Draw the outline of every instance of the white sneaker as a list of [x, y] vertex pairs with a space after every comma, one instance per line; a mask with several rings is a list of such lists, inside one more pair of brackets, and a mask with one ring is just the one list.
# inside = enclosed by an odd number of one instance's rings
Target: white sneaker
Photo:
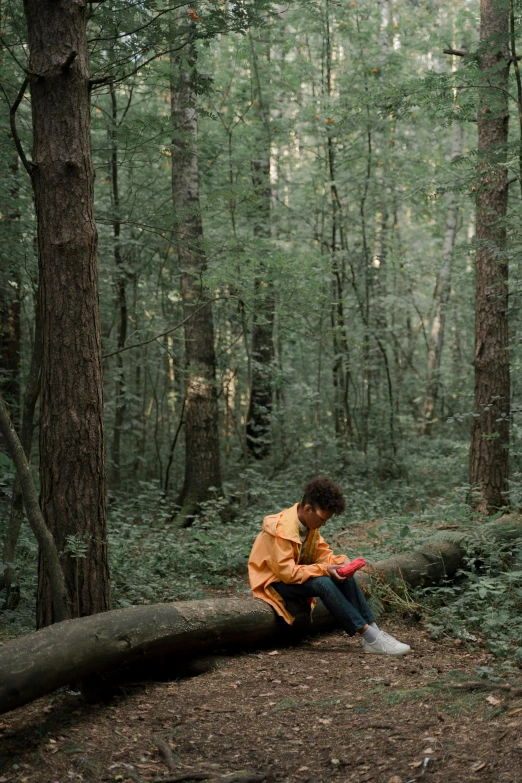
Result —
[[410, 646], [400, 642], [392, 636], [381, 630], [374, 642], [368, 642], [362, 637], [362, 647], [364, 652], [372, 654], [402, 656], [410, 652], [411, 650]]

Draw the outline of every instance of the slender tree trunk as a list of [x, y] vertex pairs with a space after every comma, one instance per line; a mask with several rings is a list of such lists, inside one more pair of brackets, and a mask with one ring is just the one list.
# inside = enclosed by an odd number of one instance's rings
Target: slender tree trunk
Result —
[[[19, 603], [19, 591], [14, 564], [15, 551], [23, 519], [23, 498], [19, 477], [17, 473], [13, 486], [9, 524], [6, 533], [3, 546], [2, 559], [4, 566], [3, 582], [6, 591], [5, 608], [14, 609]], [[32, 356], [24, 394], [20, 432], [20, 442], [29, 464], [30, 460], [35, 410], [40, 391], [41, 347], [41, 330], [38, 301], [35, 303], [35, 330]]]
[[260, 63], [253, 37], [250, 36], [252, 61], [261, 131], [261, 137], [259, 141], [260, 156], [252, 162], [252, 181], [256, 199], [256, 215], [253, 231], [256, 242], [256, 250], [260, 260], [255, 286], [254, 308], [250, 357], [251, 363], [251, 377], [250, 394], [246, 425], [246, 441], [249, 455], [257, 459], [265, 458], [271, 451], [270, 437], [273, 399], [272, 372], [275, 354], [274, 343], [274, 320], [275, 298], [272, 280], [265, 258], [271, 238], [271, 194], [270, 171], [271, 139], [270, 111], [267, 91], [262, 87], [269, 78], [267, 74], [263, 74], [263, 66], [267, 67], [270, 61], [270, 42], [266, 47]]
[[[20, 370], [21, 348], [21, 282], [20, 269], [16, 259], [8, 263], [3, 264], [0, 273], [0, 390], [11, 409], [14, 422], [18, 423], [20, 408]], [[9, 192], [13, 206], [6, 204], [6, 213], [3, 219], [6, 229], [6, 237], [14, 234], [16, 241], [20, 238], [18, 226], [20, 214], [17, 206], [19, 165], [17, 156], [14, 163], [9, 166], [13, 179]]]
[[[447, 208], [446, 226], [442, 252], [442, 262], [434, 294], [435, 308], [431, 327], [427, 367], [427, 383], [420, 430], [420, 434], [430, 433], [436, 405], [440, 382], [440, 368], [444, 337], [446, 312], [451, 290], [451, 275], [458, 214], [458, 200], [455, 192], [450, 191], [446, 194]], [[462, 154], [463, 134], [462, 126], [456, 122], [453, 127], [453, 136], [451, 158], [453, 160]]]
[[[273, 341], [275, 304], [273, 286], [269, 275], [266, 271], [255, 282], [255, 306], [252, 324], [251, 357], [252, 370], [251, 375], [251, 385], [246, 434], [249, 454], [258, 460], [270, 454], [270, 437], [272, 406], [272, 385], [271, 378], [274, 359], [274, 345]], [[270, 183], [270, 151], [268, 147], [263, 158], [252, 162], [252, 179], [255, 191], [258, 197], [254, 230], [254, 235], [259, 241], [258, 247], [263, 254], [263, 246], [270, 238], [270, 202], [271, 198]], [[261, 272], [265, 265], [261, 263]]]
[[481, 73], [481, 86], [479, 91], [478, 140], [479, 160], [476, 209], [476, 297], [474, 365], [475, 373], [474, 413], [470, 452], [470, 484], [472, 488], [472, 503], [480, 511], [491, 513], [508, 503], [510, 384], [508, 344], [508, 260], [505, 254], [507, 197], [506, 147], [508, 139], [508, 83], [509, 61], [508, 41], [509, 7], [503, 0], [481, 0], [481, 20], [479, 58]]
[[[24, 0], [29, 39], [34, 147], [33, 185], [35, 194], [38, 231], [40, 282], [40, 312], [42, 327], [42, 382], [40, 432], [40, 504], [48, 527], [56, 541], [71, 602], [71, 615], [82, 616], [110, 609], [107, 557], [105, 494], [105, 465], [100, 336], [96, 254], [97, 235], [93, 215], [93, 171], [90, 140], [89, 71], [85, 24], [85, 3], [72, 0]], [[45, 552], [40, 552], [37, 610], [37, 626], [48, 625], [57, 619], [53, 610]], [[83, 557], [70, 555], [81, 550]]]
[[[114, 244], [113, 249], [116, 272], [117, 301], [119, 316], [117, 348], [121, 349], [126, 345], [128, 316], [126, 286], [126, 275], [124, 270], [120, 244], [121, 226], [119, 184], [118, 151], [118, 140], [117, 136], [118, 114], [117, 99], [114, 86], [110, 84], [110, 90], [112, 114], [112, 122], [109, 134], [111, 149], [111, 175], [113, 202], [113, 234]], [[121, 481], [121, 436], [125, 415], [125, 380], [122, 353], [116, 355], [115, 408], [115, 415], [111, 454], [111, 483], [114, 489], [119, 489]]]
[[[218, 411], [212, 307], [203, 279], [207, 264], [203, 244], [203, 230], [200, 210], [197, 144], [197, 98], [194, 84], [195, 75], [192, 63], [181, 57], [173, 57], [171, 72], [171, 109], [174, 134], [172, 160], [172, 189], [176, 223], [176, 238], [181, 279], [181, 290], [186, 321], [185, 328], [185, 476], [183, 488], [178, 502], [181, 507], [176, 523], [179, 527], [190, 524], [201, 503], [213, 497], [213, 491], [222, 491], [218, 431]], [[191, 59], [195, 57], [195, 48], [188, 53]]]
[[[336, 171], [334, 131], [329, 123], [327, 131], [326, 160], [331, 202], [331, 236], [330, 249], [332, 284], [331, 325], [332, 323], [334, 357], [332, 369], [334, 394], [334, 424], [339, 443], [342, 447], [347, 445], [352, 435], [352, 417], [349, 396], [350, 372], [350, 359], [344, 308], [345, 271], [344, 253], [347, 251], [344, 231], [342, 206], [336, 182]], [[332, 78], [332, 46], [329, 10], [329, 0], [326, 3], [325, 33], [324, 40], [325, 74], [326, 78], [325, 89], [327, 100], [333, 99]], [[341, 250], [341, 259], [337, 251]]]
[[12, 279], [8, 282], [6, 271], [3, 272], [0, 287], [0, 391], [12, 409], [15, 420], [19, 419], [20, 401], [20, 377], [21, 324], [20, 313], [21, 305], [20, 298], [21, 290], [19, 270], [13, 270], [8, 276]]

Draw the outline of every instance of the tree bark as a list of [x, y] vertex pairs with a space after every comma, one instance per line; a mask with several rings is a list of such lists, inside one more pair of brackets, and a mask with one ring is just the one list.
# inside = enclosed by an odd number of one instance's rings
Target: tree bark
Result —
[[[426, 390], [420, 429], [420, 434], [430, 433], [434, 418], [440, 382], [440, 366], [444, 339], [446, 312], [451, 290], [451, 275], [458, 214], [458, 205], [457, 194], [453, 191], [449, 191], [446, 195], [447, 207], [446, 226], [442, 252], [442, 262], [434, 294], [435, 309], [432, 321], [428, 353]], [[463, 134], [462, 125], [454, 122], [451, 161], [462, 155]]]
[[[110, 609], [106, 536], [104, 439], [100, 335], [96, 251], [97, 237], [93, 214], [93, 170], [90, 140], [89, 74], [85, 17], [86, 3], [75, 0], [23, 0], [29, 38], [34, 150], [32, 173], [37, 215], [40, 282], [40, 311], [42, 326], [42, 377], [40, 433], [40, 499], [43, 515], [59, 550], [68, 592], [72, 600], [71, 613], [80, 616]], [[45, 552], [40, 553], [36, 625], [43, 626], [55, 622]], [[83, 557], [69, 555], [73, 541], [84, 549]]]
[[[292, 606], [292, 613], [296, 618], [294, 626], [288, 626], [268, 604], [256, 599], [232, 597], [133, 607], [96, 616], [77, 619], [33, 633], [0, 647], [0, 713], [14, 709], [67, 684], [85, 679], [91, 675], [116, 669], [121, 666], [165, 657], [178, 656], [183, 660], [201, 653], [224, 648], [234, 649], [255, 646], [268, 641], [277, 646], [298, 639], [300, 635], [328, 631], [335, 627], [334, 619], [319, 601], [311, 622], [309, 612], [300, 602]], [[413, 553], [398, 555], [373, 564], [370, 573], [357, 572], [357, 581], [368, 584], [372, 579], [401, 578], [411, 586], [428, 585], [453, 576], [462, 564], [464, 551], [457, 542], [432, 541]], [[522, 519], [514, 518], [488, 525], [488, 541], [492, 535], [499, 541], [507, 542], [522, 536]], [[176, 671], [175, 657], [172, 662], [173, 677]]]
[[[203, 281], [207, 265], [203, 243], [203, 229], [200, 209], [197, 140], [197, 100], [193, 59], [189, 63], [185, 57], [171, 57], [171, 113], [174, 136], [172, 146], [172, 191], [175, 214], [177, 251], [181, 278], [181, 290], [185, 322], [185, 475], [183, 488], [178, 502], [181, 508], [175, 522], [176, 526], [188, 526], [202, 503], [215, 496], [222, 489], [218, 432], [218, 411], [213, 319], [211, 302]], [[191, 47], [187, 57], [195, 58], [195, 50]]]
[[510, 387], [508, 344], [508, 260], [505, 253], [507, 197], [508, 193], [506, 164], [508, 133], [508, 83], [509, 61], [508, 39], [509, 7], [500, 0], [481, 0], [481, 17], [479, 59], [481, 72], [478, 119], [478, 151], [479, 155], [476, 208], [476, 296], [474, 364], [475, 368], [474, 412], [470, 452], [470, 468], [471, 502], [481, 512], [492, 513], [509, 503], [508, 494]]

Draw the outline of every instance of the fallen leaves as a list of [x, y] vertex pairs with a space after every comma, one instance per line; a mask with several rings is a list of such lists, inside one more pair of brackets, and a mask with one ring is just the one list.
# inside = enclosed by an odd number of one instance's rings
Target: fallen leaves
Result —
[[497, 698], [492, 695], [490, 695], [486, 697], [486, 701], [490, 704], [494, 706], [500, 705], [503, 701]]
[[482, 770], [487, 766], [487, 762], [476, 761], [471, 767], [472, 772], [478, 772]]

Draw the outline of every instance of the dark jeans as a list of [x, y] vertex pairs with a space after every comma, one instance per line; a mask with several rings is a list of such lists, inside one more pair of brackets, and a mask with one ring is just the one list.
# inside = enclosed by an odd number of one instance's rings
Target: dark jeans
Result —
[[314, 597], [319, 597], [325, 606], [336, 619], [345, 632], [351, 636], [367, 624], [374, 622], [374, 617], [359, 586], [353, 577], [337, 583], [329, 577], [325, 576], [307, 579], [303, 584], [287, 584], [279, 581], [270, 585], [285, 599], [300, 599]]

